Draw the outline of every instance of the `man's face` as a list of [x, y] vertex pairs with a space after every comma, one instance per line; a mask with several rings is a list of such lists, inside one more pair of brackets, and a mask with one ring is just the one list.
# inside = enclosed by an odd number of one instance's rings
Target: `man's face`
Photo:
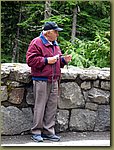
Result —
[[53, 41], [57, 40], [58, 35], [59, 37], [58, 31], [54, 30], [50, 30], [48, 33], [48, 40], [52, 42]]

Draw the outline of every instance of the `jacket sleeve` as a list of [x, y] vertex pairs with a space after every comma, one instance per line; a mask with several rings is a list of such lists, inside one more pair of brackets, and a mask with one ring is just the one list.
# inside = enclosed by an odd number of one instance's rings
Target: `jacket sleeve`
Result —
[[40, 48], [41, 47], [39, 47], [34, 43], [31, 42], [31, 43], [28, 48], [28, 50], [26, 54], [26, 61], [28, 65], [28, 66], [33, 67], [39, 68], [43, 67], [46, 63], [47, 61], [45, 60], [47, 59], [42, 56], [42, 52]]
[[60, 67], [62, 68], [66, 65], [68, 64], [65, 60], [63, 55], [62, 54], [61, 50], [59, 51], [60, 53]]
[[60, 67], [63, 68], [66, 64], [67, 66], [67, 63], [64, 58], [64, 57], [61, 56], [60, 60], [61, 58], [60, 63]]

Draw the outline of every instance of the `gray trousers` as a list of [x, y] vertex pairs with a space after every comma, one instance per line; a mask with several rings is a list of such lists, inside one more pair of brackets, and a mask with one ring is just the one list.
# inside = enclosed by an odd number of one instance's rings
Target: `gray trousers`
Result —
[[[42, 134], [40, 133], [47, 134], [55, 134], [54, 126], [55, 124], [55, 116], [57, 108], [58, 91], [58, 81], [57, 81], [53, 83], [54, 84], [44, 81], [33, 81], [33, 90], [35, 101], [34, 109], [33, 126], [31, 129], [31, 132], [34, 134]], [[52, 86], [52, 84], [53, 85], [53, 89]]]

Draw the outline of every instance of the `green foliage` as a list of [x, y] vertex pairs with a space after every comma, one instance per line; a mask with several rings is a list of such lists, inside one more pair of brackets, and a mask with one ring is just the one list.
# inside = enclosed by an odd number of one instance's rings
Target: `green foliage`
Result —
[[[15, 40], [19, 41], [18, 42], [18, 48], [16, 49], [17, 53], [19, 50], [19, 62], [26, 62], [26, 57], [25, 59], [27, 49], [30, 42], [33, 38], [37, 37], [41, 33], [44, 22], [49, 21], [53, 21], [57, 23], [61, 27], [65, 30], [61, 31], [63, 32], [59, 32], [58, 42], [62, 51], [64, 55], [67, 54], [72, 54], [72, 60], [69, 64], [77, 66], [86, 67], [94, 66], [103, 67], [110, 67], [110, 1], [71, 1], [65, 0], [67, 1], [51, 1], [51, 16], [46, 20], [44, 20], [45, 1], [2, 1], [1, 4], [1, 48], [2, 46], [1, 55], [1, 62], [11, 62], [13, 49], [15, 46]], [[77, 14], [77, 23], [76, 30], [77, 28], [76, 37], [74, 43], [71, 43], [72, 19], [73, 21], [73, 10], [76, 5], [78, 5], [80, 9], [80, 13]], [[19, 36], [17, 40], [17, 29], [19, 29]], [[19, 14], [21, 14], [21, 19], [19, 23]]]
[[[37, 25], [41, 25], [39, 23], [39, 20], [44, 19], [43, 18], [44, 13], [43, 15], [44, 8], [43, 6], [44, 2], [34, 3], [28, 2], [30, 3], [24, 4], [26, 5], [22, 6], [22, 10], [26, 17], [24, 17], [22, 21], [23, 22], [16, 24], [22, 28], [24, 28], [28, 30], [34, 30], [32, 29], [36, 30], [39, 26]], [[38, 19], [40, 15], [40, 19], [38, 20]]]
[[64, 49], [64, 54], [72, 54], [72, 62], [69, 63], [72, 65], [84, 67], [96, 66], [99, 67], [110, 67], [110, 43], [109, 38], [108, 36], [109, 32], [103, 33], [96, 32], [95, 40], [93, 41], [81, 40], [77, 38], [75, 39], [75, 43], [73, 44], [67, 41], [63, 41], [61, 44], [62, 49]]

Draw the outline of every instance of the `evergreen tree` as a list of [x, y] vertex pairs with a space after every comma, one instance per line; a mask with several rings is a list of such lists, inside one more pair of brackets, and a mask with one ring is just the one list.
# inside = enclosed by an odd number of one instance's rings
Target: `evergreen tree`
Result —
[[[2, 56], [1, 59], [2, 62], [26, 62], [25, 58], [27, 49], [29, 44], [32, 39], [38, 36], [42, 30], [42, 27], [45, 21], [53, 21], [57, 23], [61, 27], [64, 29], [60, 34], [58, 41], [62, 50], [64, 54], [71, 53], [73, 56], [72, 62], [69, 63], [76, 66], [88, 67], [92, 65], [100, 67], [110, 67], [110, 1], [94, 1], [96, 2], [88, 1], [52, 1], [47, 1], [2, 1], [1, 4], [1, 44], [2, 48], [1, 52]], [[80, 9], [80, 14], [79, 12]]]

